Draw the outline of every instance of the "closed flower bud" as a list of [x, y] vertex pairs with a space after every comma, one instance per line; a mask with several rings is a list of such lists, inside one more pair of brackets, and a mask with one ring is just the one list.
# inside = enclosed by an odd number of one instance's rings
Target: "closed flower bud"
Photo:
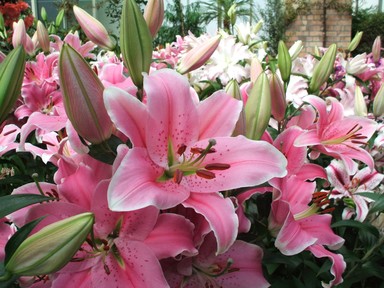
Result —
[[149, 71], [152, 58], [152, 37], [147, 24], [139, 8], [134, 0], [124, 0], [123, 9], [121, 19], [120, 33], [121, 43], [121, 49], [124, 63], [128, 69], [131, 78], [134, 84], [140, 89], [143, 87], [143, 72], [148, 73]]
[[279, 122], [283, 120], [285, 116], [285, 112], [287, 104], [283, 85], [277, 74], [271, 74], [270, 78], [269, 79], [271, 98], [271, 113], [274, 118]]
[[261, 29], [263, 25], [263, 20], [259, 20], [257, 24], [256, 22], [256, 25], [253, 26], [251, 32], [255, 34], [257, 34]]
[[284, 42], [280, 40], [278, 46], [278, 65], [280, 72], [282, 80], [286, 83], [288, 83], [290, 78], [292, 65], [292, 61], [290, 55], [286, 46]]
[[41, 10], [41, 14], [40, 12], [41, 18], [43, 21], [47, 21], [47, 13], [45, 7], [42, 7]]
[[81, 246], [90, 232], [94, 222], [94, 215], [91, 213], [82, 213], [51, 224], [45, 227], [31, 236], [24, 240], [16, 250], [7, 263], [5, 267], [6, 271], [14, 275], [23, 276], [29, 276], [50, 274], [59, 270], [68, 263]]
[[359, 86], [356, 86], [355, 89], [355, 97], [354, 110], [354, 114], [357, 116], [367, 116], [367, 106], [365, 101], [364, 96]]
[[204, 64], [211, 56], [217, 48], [219, 44], [221, 39], [221, 35], [216, 35], [208, 40], [204, 43], [193, 48], [184, 55], [179, 64], [177, 70], [180, 74], [184, 74], [194, 70], [198, 68]]
[[235, 2], [234, 4], [232, 4], [230, 8], [228, 10], [227, 15], [228, 15], [230, 19], [231, 25], [234, 25], [236, 22], [236, 12], [237, 6]]
[[36, 34], [37, 32], [37, 38], [39, 45], [45, 53], [50, 51], [50, 42], [48, 32], [46, 28], [42, 22], [38, 20], [37, 25], [37, 29]]
[[268, 125], [270, 119], [271, 113], [271, 98], [270, 89], [268, 81], [268, 78], [263, 71], [257, 79], [253, 86], [251, 90], [245, 107], [246, 123], [246, 137], [255, 140], [259, 140], [263, 134]]
[[373, 113], [375, 117], [379, 117], [384, 115], [384, 84], [383, 82], [380, 88], [375, 96], [373, 103]]
[[291, 61], [293, 61], [298, 57], [300, 53], [303, 48], [303, 44], [301, 40], [297, 40], [299, 41], [295, 41], [295, 43], [290, 47], [289, 52], [289, 53], [291, 57]]
[[104, 88], [100, 80], [89, 65], [79, 53], [67, 44], [64, 44], [61, 51], [59, 61], [59, 72], [61, 87], [63, 94], [64, 104], [67, 115], [73, 126], [79, 135], [93, 144], [97, 144], [109, 139], [112, 133], [113, 124], [109, 117], [103, 102], [103, 94]]
[[252, 83], [254, 83], [262, 72], [263, 72], [263, 69], [261, 64], [259, 60], [255, 57], [251, 59], [250, 74], [250, 79]]
[[363, 32], [358, 32], [354, 37], [350, 43], [347, 49], [347, 51], [351, 52], [355, 50], [360, 42], [363, 34]]
[[144, 13], [144, 18], [149, 28], [151, 34], [153, 38], [154, 38], [161, 27], [163, 22], [164, 16], [164, 0], [149, 0], [145, 8]]
[[13, 47], [16, 48], [19, 46], [23, 46], [25, 49], [26, 37], [26, 30], [25, 25], [23, 19], [19, 19], [18, 22], [14, 22], [13, 24], [13, 28], [12, 43]]
[[372, 57], [374, 62], [376, 63], [380, 60], [381, 56], [381, 37], [379, 36], [377, 36], [373, 44], [372, 51]]
[[109, 37], [108, 33], [104, 26], [96, 19], [89, 14], [84, 10], [75, 5], [74, 4], [73, 11], [75, 16], [79, 24], [87, 37], [95, 44], [102, 48], [109, 50], [113, 50], [115, 47], [115, 43], [111, 37]]
[[337, 48], [336, 44], [331, 44], [321, 59], [317, 64], [314, 69], [312, 77], [310, 81], [309, 88], [309, 92], [310, 94], [314, 94], [318, 93], [318, 91], [321, 85], [329, 79], [329, 77], [333, 70], [336, 56]]
[[[239, 85], [237, 81], [233, 79], [228, 82], [228, 83], [225, 88], [226, 93], [227, 93], [234, 98], [238, 100], [243, 101]], [[235, 128], [231, 136], [244, 135], [246, 134], [246, 129], [245, 114], [244, 107], [243, 107], [238, 120], [236, 124]]]
[[6, 119], [9, 113], [14, 106], [21, 93], [21, 86], [23, 81], [25, 66], [25, 61], [26, 55], [23, 46], [19, 46], [10, 52], [6, 57], [0, 64], [0, 124]]

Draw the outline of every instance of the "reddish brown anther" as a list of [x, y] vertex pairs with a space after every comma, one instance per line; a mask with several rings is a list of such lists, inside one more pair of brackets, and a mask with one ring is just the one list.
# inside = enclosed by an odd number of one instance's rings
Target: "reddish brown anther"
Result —
[[[196, 154], [200, 154], [204, 152], [205, 150], [204, 148], [194, 147], [193, 147], [190, 149], [191, 153]], [[213, 153], [217, 151], [213, 148], [210, 148], [209, 150], [204, 153]]]
[[196, 171], [196, 175], [202, 178], [209, 179], [214, 179], [216, 177], [214, 173], [210, 171], [201, 169], [200, 169]]
[[177, 153], [178, 155], [182, 155], [185, 151], [187, 147], [185, 144], [183, 144], [178, 148]]
[[230, 165], [225, 163], [210, 163], [205, 166], [205, 169], [210, 170], [226, 170], [230, 168]]
[[182, 180], [183, 176], [183, 172], [178, 169], [174, 172], [173, 178], [174, 182], [178, 184], [180, 184]]

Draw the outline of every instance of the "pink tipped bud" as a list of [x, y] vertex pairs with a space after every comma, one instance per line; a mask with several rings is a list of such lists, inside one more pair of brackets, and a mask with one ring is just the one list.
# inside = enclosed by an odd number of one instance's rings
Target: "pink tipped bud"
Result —
[[263, 69], [260, 62], [257, 58], [253, 58], [251, 61], [251, 65], [250, 78], [252, 83], [254, 83], [259, 76], [263, 71]]
[[379, 36], [377, 36], [373, 44], [372, 51], [373, 62], [374, 61], [376, 63], [380, 60], [381, 56], [381, 37]]
[[108, 33], [104, 26], [96, 19], [89, 14], [84, 10], [75, 5], [74, 4], [73, 11], [75, 16], [79, 24], [86, 35], [91, 41], [100, 47], [109, 50], [113, 50], [115, 46], [113, 39], [109, 37]]
[[46, 28], [42, 22], [38, 20], [37, 25], [37, 38], [39, 45], [45, 53], [50, 51], [50, 42], [48, 32]]
[[198, 68], [204, 64], [211, 56], [217, 48], [219, 44], [221, 39], [221, 35], [217, 35], [208, 40], [203, 45], [197, 46], [192, 49], [186, 54], [184, 56], [181, 60], [178, 69], [177, 69], [180, 74], [184, 74], [194, 70]]
[[15, 21], [13, 24], [13, 29], [12, 44], [14, 48], [17, 48], [19, 46], [23, 46], [25, 50], [26, 36], [26, 30], [25, 25], [23, 19], [18, 19], [20, 20], [16, 23]]
[[274, 118], [279, 122], [283, 120], [285, 116], [285, 112], [287, 104], [286, 101], [285, 93], [284, 91], [283, 84], [279, 78], [276, 74], [272, 74], [269, 79], [271, 98], [271, 113]]
[[144, 13], [144, 18], [149, 28], [151, 34], [153, 38], [154, 38], [161, 27], [163, 22], [164, 16], [164, 1], [162, 0], [149, 0], [145, 8]]
[[65, 109], [69, 119], [79, 135], [93, 144], [97, 144], [109, 139], [112, 133], [113, 124], [109, 117], [103, 101], [103, 92], [104, 88], [101, 82], [90, 66], [79, 53], [67, 44], [64, 44], [61, 51], [59, 61], [59, 73], [63, 96]]

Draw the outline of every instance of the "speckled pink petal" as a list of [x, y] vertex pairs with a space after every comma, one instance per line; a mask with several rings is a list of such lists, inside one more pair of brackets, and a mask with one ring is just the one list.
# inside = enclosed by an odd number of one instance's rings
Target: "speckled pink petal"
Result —
[[171, 180], [161, 182], [155, 181], [165, 172], [149, 159], [146, 149], [138, 147], [130, 150], [121, 162], [112, 178], [108, 191], [108, 196], [109, 208], [114, 211], [131, 211], [150, 206], [154, 206], [160, 209], [167, 209], [176, 206], [188, 198], [190, 191], [183, 186], [178, 184]]
[[146, 92], [148, 111], [151, 116], [147, 128], [147, 142], [148, 152], [152, 160], [157, 164], [165, 168], [168, 164], [168, 144], [171, 143], [175, 154], [180, 145], [188, 145], [193, 141], [197, 140], [199, 131], [199, 123], [197, 110], [190, 91], [190, 86], [186, 78], [172, 70], [166, 69], [162, 69], [152, 73], [144, 78], [144, 88]]
[[[211, 170], [215, 175], [215, 179], [206, 179], [193, 175], [185, 177], [191, 190], [197, 192], [208, 192], [219, 191], [243, 187], [248, 187], [261, 184], [269, 180], [274, 177], [282, 177], [286, 175], [286, 169], [287, 161], [283, 154], [270, 144], [264, 141], [256, 141], [250, 140], [242, 136], [235, 137], [220, 137], [214, 138], [217, 143], [213, 148], [217, 151], [214, 153], [209, 153], [200, 166], [203, 167], [207, 164], [212, 163], [220, 163], [229, 164], [231, 168], [224, 170]], [[196, 147], [205, 148], [208, 143], [208, 139], [196, 143], [191, 147]]]
[[141, 147], [145, 147], [145, 128], [147, 117], [147, 107], [135, 97], [120, 89], [115, 87], [109, 87], [104, 90], [103, 95], [105, 105], [108, 113], [112, 121], [120, 131], [128, 137], [129, 137], [134, 146]]
[[223, 91], [218, 91], [213, 94], [207, 98], [198, 105], [198, 110], [200, 122], [200, 128], [199, 139], [205, 139], [213, 137], [226, 136], [231, 136], [239, 117], [242, 107], [242, 103], [227, 94]]

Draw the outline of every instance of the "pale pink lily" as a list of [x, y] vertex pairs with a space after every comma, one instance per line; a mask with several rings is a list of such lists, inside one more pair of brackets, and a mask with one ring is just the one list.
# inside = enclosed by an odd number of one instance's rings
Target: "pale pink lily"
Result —
[[[123, 282], [126, 287], [168, 287], [162, 272], [158, 259], [174, 257], [180, 254], [190, 256], [197, 253], [193, 241], [193, 224], [180, 215], [168, 213], [159, 215], [159, 210], [154, 207], [150, 207], [125, 213], [109, 211], [107, 200], [107, 188], [110, 180], [102, 180], [110, 177], [113, 167], [96, 161], [88, 156], [80, 156], [80, 162], [76, 164], [72, 159], [60, 159], [58, 172], [55, 176], [57, 182], [62, 183], [58, 185], [46, 183], [40, 183], [40, 189], [48, 195], [53, 195], [58, 201], [43, 204], [39, 204], [18, 211], [12, 214], [13, 221], [19, 225], [43, 215], [48, 216], [39, 224], [38, 229], [47, 224], [69, 216], [87, 211], [93, 212], [95, 216], [94, 234], [95, 240], [91, 246], [84, 244], [83, 249], [74, 256], [78, 261], [71, 262], [51, 277], [53, 286], [62, 287], [69, 285], [75, 287], [119, 287]], [[38, 188], [33, 184], [28, 184], [17, 189], [14, 193], [39, 193]]]
[[[134, 97], [120, 90], [107, 88], [104, 94], [106, 106], [114, 123], [123, 133], [129, 137], [134, 146], [123, 159], [112, 178], [108, 193], [109, 205], [113, 211], [130, 211], [153, 205], [160, 209], [168, 209], [180, 204], [193, 208], [197, 213], [201, 213], [211, 225], [220, 224], [214, 218], [221, 215], [217, 206], [229, 211], [228, 200], [214, 193], [229, 189], [258, 185], [274, 177], [282, 177], [285, 173], [286, 160], [272, 145], [262, 141], [251, 141], [241, 136], [229, 137], [234, 129], [242, 104], [223, 92], [218, 92], [200, 103], [195, 101], [187, 80], [172, 70], [164, 69], [152, 73], [144, 78], [144, 87], [147, 97], [147, 105], [142, 104]], [[233, 207], [227, 225], [213, 228], [217, 237], [228, 240], [219, 241], [218, 251], [224, 252], [236, 237], [237, 223]], [[212, 213], [210, 206], [215, 208]]]
[[184, 287], [192, 288], [209, 287], [218, 287], [229, 288], [236, 287], [240, 288], [257, 287], [269, 287], [269, 284], [264, 277], [262, 272], [261, 261], [263, 256], [263, 252], [261, 248], [255, 245], [238, 240], [237, 239], [227, 252], [218, 256], [214, 254], [216, 244], [215, 239], [211, 234], [207, 235], [199, 249], [199, 254], [194, 257], [185, 258], [179, 261], [172, 259], [167, 259], [162, 262], [165, 276], [171, 288]]
[[9, 222], [9, 219], [5, 218], [1, 218], [0, 221], [0, 261], [4, 261], [5, 255], [5, 246], [7, 243], [10, 237], [16, 232], [16, 228], [5, 222]]
[[[331, 273], [335, 276], [328, 286], [339, 285], [342, 281], [342, 274], [346, 267], [342, 254], [334, 254], [327, 250], [322, 246], [326, 245], [331, 249], [338, 249], [343, 245], [344, 240], [333, 232], [330, 226], [332, 216], [329, 214], [318, 214], [327, 203], [322, 194], [319, 196], [313, 192], [316, 186], [315, 182], [306, 182], [296, 176], [292, 176], [284, 179], [284, 183], [280, 185], [280, 190], [274, 189], [274, 199], [271, 206], [271, 213], [269, 219], [269, 227], [272, 233], [276, 235], [275, 246], [285, 255], [295, 255], [305, 250], [309, 250], [317, 257], [329, 257], [332, 262]], [[312, 202], [311, 206], [308, 205]]]
[[81, 55], [85, 58], [96, 59], [96, 55], [90, 52], [94, 50], [96, 45], [93, 42], [89, 41], [83, 44], [82, 43], [80, 39], [79, 35], [77, 31], [74, 32], [69, 32], [65, 37], [63, 40], [58, 36], [56, 35], [51, 35], [55, 42], [51, 42], [51, 47], [53, 51], [60, 52], [63, 44], [66, 43], [70, 45], [72, 47]]
[[375, 189], [381, 182], [384, 178], [384, 175], [374, 171], [372, 172], [370, 168], [366, 167], [360, 170], [354, 175], [349, 174], [341, 161], [333, 160], [329, 166], [326, 169], [328, 175], [328, 179], [333, 188], [331, 192], [331, 198], [351, 198], [354, 204], [348, 207], [344, 210], [343, 217], [345, 219], [350, 219], [355, 213], [355, 220], [362, 222], [364, 221], [368, 213], [368, 203], [372, 202], [372, 199], [359, 195], [360, 192], [369, 192], [373, 193]]
[[326, 154], [343, 161], [349, 173], [356, 170], [357, 164], [352, 159], [361, 161], [373, 169], [374, 165], [373, 160], [369, 153], [361, 147], [367, 143], [375, 131], [377, 125], [375, 121], [362, 117], [352, 116], [348, 117], [344, 117], [343, 106], [334, 98], [326, 98], [331, 107], [327, 107], [327, 102], [316, 96], [308, 96], [304, 100], [314, 106], [318, 113], [318, 117], [315, 128], [307, 131], [300, 135], [295, 142], [295, 146], [311, 146], [315, 152]]

